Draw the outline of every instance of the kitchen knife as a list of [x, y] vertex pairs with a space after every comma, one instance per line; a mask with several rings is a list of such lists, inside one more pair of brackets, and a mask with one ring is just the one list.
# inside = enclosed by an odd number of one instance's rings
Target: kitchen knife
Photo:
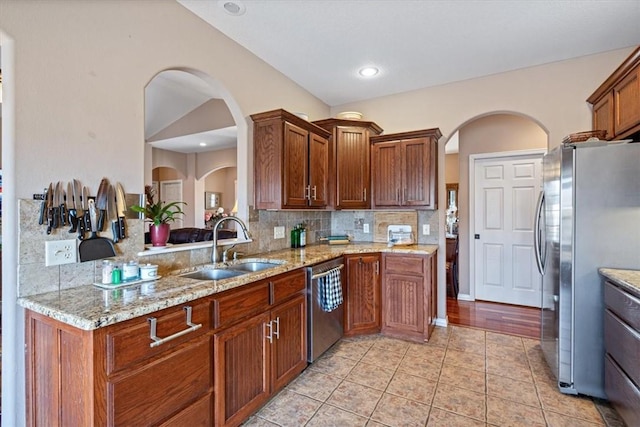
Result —
[[80, 234], [82, 231], [81, 227], [84, 225], [84, 210], [83, 210], [81, 197], [82, 193], [81, 183], [77, 180], [73, 178], [73, 184], [72, 193], [74, 202], [76, 222], [76, 228]]
[[[47, 201], [48, 193], [48, 188], [45, 188], [43, 193], [43, 197], [40, 208], [38, 224], [42, 226], [45, 222], [46, 216]], [[51, 187], [51, 184], [48, 186]]]
[[61, 227], [65, 225], [69, 224], [67, 216], [68, 213], [66, 204], [67, 198], [67, 194], [62, 183], [58, 183], [60, 184], [60, 195], [59, 216], [60, 214], [59, 221], [59, 226]]
[[71, 228], [69, 229], [69, 233], [73, 233], [76, 232], [78, 224], [77, 212], [75, 198], [73, 183], [68, 181], [67, 186], [67, 198], [68, 218]]
[[108, 203], [109, 182], [107, 178], [103, 178], [99, 186], [97, 195], [96, 196], [95, 205], [99, 212], [97, 222], [97, 231], [104, 231], [105, 216]]
[[108, 197], [107, 212], [106, 217], [110, 224], [111, 229], [113, 237], [113, 240], [116, 244], [119, 240], [119, 230], [117, 218], [116, 205], [116, 193], [114, 187], [111, 185], [109, 185], [108, 190]]
[[121, 184], [117, 182], [116, 191], [116, 200], [118, 223], [119, 234], [119, 238], [122, 239], [126, 238], [126, 222], [125, 218], [126, 212], [125, 193]]
[[89, 207], [89, 191], [87, 187], [83, 185], [82, 189], [82, 193], [81, 200], [82, 198], [83, 216], [83, 223], [81, 227], [81, 234], [79, 231], [79, 237], [81, 240], [85, 238], [85, 233], [91, 231], [91, 225], [89, 211], [88, 213]]
[[54, 190], [53, 197], [53, 207], [51, 208], [52, 212], [52, 223], [51, 225], [52, 229], [57, 229], [60, 225], [60, 206], [62, 202], [62, 182], [58, 181]]
[[53, 226], [53, 194], [54, 192], [53, 187], [53, 183], [50, 183], [46, 194], [46, 205], [47, 227], [47, 234], [51, 233]]

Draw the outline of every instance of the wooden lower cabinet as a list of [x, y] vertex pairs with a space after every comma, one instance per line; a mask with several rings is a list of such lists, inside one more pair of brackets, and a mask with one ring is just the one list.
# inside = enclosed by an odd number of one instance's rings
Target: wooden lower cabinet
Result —
[[307, 367], [306, 285], [303, 269], [295, 272], [279, 276], [269, 281], [271, 301], [282, 301], [263, 313], [251, 317], [214, 335], [215, 348], [214, 369], [216, 403], [215, 414], [215, 426], [238, 426], [266, 402], [273, 394], [281, 389]]
[[380, 302], [381, 298], [380, 283], [380, 253], [369, 254], [345, 255], [346, 276], [345, 321], [344, 336], [350, 336], [367, 333], [375, 333], [380, 332], [381, 324]]
[[433, 309], [436, 303], [434, 296], [437, 283], [432, 281], [432, 272], [434, 255], [384, 254], [382, 258], [382, 334], [417, 341], [425, 341], [429, 339], [435, 318]]

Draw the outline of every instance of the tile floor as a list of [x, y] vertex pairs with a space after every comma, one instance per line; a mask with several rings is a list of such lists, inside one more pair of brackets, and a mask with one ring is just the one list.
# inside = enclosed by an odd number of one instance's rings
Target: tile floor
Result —
[[537, 340], [461, 327], [436, 328], [429, 343], [417, 344], [375, 335], [343, 339], [315, 362], [243, 425], [248, 426], [424, 426], [564, 426], [568, 427], [605, 426], [624, 426], [615, 412], [605, 401], [564, 395], [557, 391]]

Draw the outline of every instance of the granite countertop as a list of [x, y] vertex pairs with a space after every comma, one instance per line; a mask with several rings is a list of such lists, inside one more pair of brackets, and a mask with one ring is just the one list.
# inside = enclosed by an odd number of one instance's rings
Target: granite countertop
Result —
[[301, 249], [289, 249], [260, 254], [239, 261], [277, 261], [283, 264], [269, 269], [222, 280], [206, 281], [181, 277], [176, 275], [194, 270], [201, 266], [180, 270], [154, 281], [112, 289], [102, 289], [90, 284], [83, 286], [52, 292], [19, 298], [17, 303], [25, 308], [84, 330], [93, 330], [221, 292], [289, 271], [315, 264], [347, 254], [382, 252], [426, 254], [434, 253], [439, 245], [411, 245], [390, 247], [382, 243], [353, 243], [348, 245], [311, 245]]
[[640, 270], [613, 269], [609, 268], [600, 268], [599, 272], [602, 276], [631, 293], [640, 298]]

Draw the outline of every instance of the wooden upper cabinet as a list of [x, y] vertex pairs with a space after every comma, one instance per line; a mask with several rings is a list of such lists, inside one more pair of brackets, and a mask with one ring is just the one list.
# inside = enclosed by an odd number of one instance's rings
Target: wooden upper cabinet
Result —
[[282, 109], [251, 115], [254, 122], [254, 184], [256, 209], [284, 209], [323, 208], [327, 206], [329, 197], [328, 174], [330, 152], [328, 140], [329, 132], [289, 112]]
[[373, 206], [382, 208], [391, 207], [395, 208], [399, 207], [429, 209], [437, 209], [437, 141], [442, 136], [438, 128], [424, 130], [371, 137], [372, 149], [372, 172]]
[[623, 139], [629, 137], [637, 137], [640, 132], [640, 47], [638, 47], [602, 84], [586, 101], [593, 105], [592, 130], [607, 130], [607, 139]]
[[331, 155], [329, 167], [329, 184], [335, 195], [332, 205], [337, 209], [367, 209], [371, 208], [370, 140], [371, 136], [378, 135], [383, 131], [378, 125], [372, 122], [358, 120], [336, 119], [327, 119], [313, 122], [313, 123], [331, 132]]

